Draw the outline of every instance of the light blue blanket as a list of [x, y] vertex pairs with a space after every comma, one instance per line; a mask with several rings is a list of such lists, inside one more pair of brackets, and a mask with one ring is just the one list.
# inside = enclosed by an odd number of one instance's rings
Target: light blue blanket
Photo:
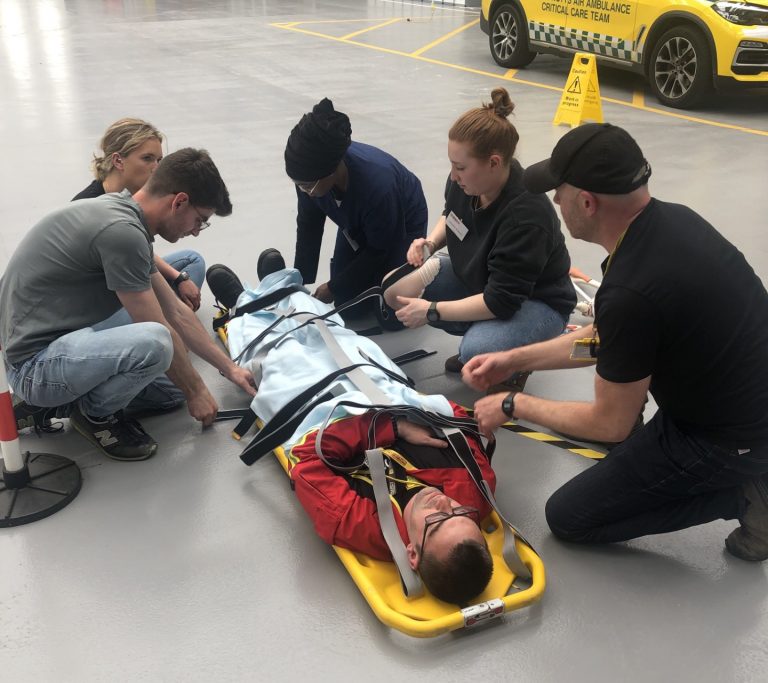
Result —
[[[310, 324], [289, 335], [267, 354], [261, 365], [262, 379], [251, 407], [262, 420], [269, 421], [288, 401], [338, 368], [314, 324]], [[331, 307], [317, 300], [305, 290], [289, 295], [269, 311], [260, 311], [235, 318], [228, 324], [228, 337], [231, 357], [236, 358], [246, 346], [280, 316], [292, 307], [298, 312], [321, 314], [331, 311]], [[424, 395], [392, 379], [375, 367], [364, 365], [363, 370], [395, 404], [407, 404], [452, 417], [453, 412], [447, 400], [442, 395]], [[403, 373], [384, 353], [375, 342], [346, 328], [340, 316], [335, 315], [328, 319], [328, 328], [354, 364], [363, 361], [361, 350], [382, 366], [404, 377]], [[323, 423], [338, 400], [348, 400], [365, 404], [372, 402], [343, 375], [332, 383], [343, 388], [343, 393], [332, 400], [315, 407], [306, 417], [286, 444], [288, 449], [310, 431]], [[302, 285], [301, 275], [296, 269], [285, 269], [269, 275], [254, 290], [247, 286], [238, 300], [239, 307], [278, 289], [292, 285]], [[289, 319], [280, 322], [257, 347], [248, 350], [240, 362], [245, 368], [261, 347], [289, 330], [297, 329], [301, 321]], [[339, 406], [333, 413], [333, 419], [361, 411]]]

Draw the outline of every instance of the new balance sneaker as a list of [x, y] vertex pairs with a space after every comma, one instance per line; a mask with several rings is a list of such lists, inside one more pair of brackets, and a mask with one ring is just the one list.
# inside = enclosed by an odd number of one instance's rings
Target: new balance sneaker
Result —
[[218, 302], [228, 309], [231, 309], [235, 307], [239, 296], [244, 290], [242, 283], [236, 274], [227, 266], [220, 264], [214, 264], [207, 269], [206, 276], [206, 280], [211, 291]]
[[63, 424], [59, 421], [52, 421], [56, 416], [56, 408], [42, 407], [32, 405], [14, 396], [14, 402], [13, 407], [17, 430], [20, 434], [25, 429], [32, 428], [39, 437], [43, 433], [55, 433], [63, 430]]
[[70, 415], [70, 422], [74, 428], [106, 455], [112, 459], [126, 461], [138, 461], [148, 459], [157, 452], [158, 444], [144, 430], [138, 421], [124, 416], [123, 411], [101, 418], [92, 418], [84, 414], [78, 406], [74, 406]]
[[741, 526], [734, 530], [725, 540], [725, 546], [730, 553], [738, 558], [750, 561], [763, 561], [768, 559], [768, 474], [761, 478], [757, 478], [743, 485], [743, 491], [748, 505], [741, 520]]
[[285, 269], [286, 265], [284, 259], [279, 251], [274, 248], [268, 248], [261, 252], [257, 262], [257, 274], [260, 280], [272, 273]]

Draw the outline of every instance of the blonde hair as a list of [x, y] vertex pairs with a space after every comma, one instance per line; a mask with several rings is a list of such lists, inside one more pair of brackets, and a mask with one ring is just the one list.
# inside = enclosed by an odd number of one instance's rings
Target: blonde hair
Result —
[[519, 138], [519, 134], [513, 124], [506, 118], [514, 111], [514, 105], [506, 88], [498, 87], [491, 92], [491, 102], [480, 107], [471, 109], [458, 118], [449, 131], [449, 140], [470, 144], [470, 155], [476, 158], [486, 159], [495, 153], [502, 157], [504, 164], [508, 166], [513, 158]]
[[102, 137], [100, 144], [102, 156], [94, 155], [92, 166], [95, 177], [98, 181], [103, 183], [114, 168], [112, 157], [113, 153], [118, 153], [122, 156], [126, 156], [150, 139], [156, 139], [162, 143], [163, 139], [162, 133], [150, 123], [137, 118], [123, 118], [111, 124]]

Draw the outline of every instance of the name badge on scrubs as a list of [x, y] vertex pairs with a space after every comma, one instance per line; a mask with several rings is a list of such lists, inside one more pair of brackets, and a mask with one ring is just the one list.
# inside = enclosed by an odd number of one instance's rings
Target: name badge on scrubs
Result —
[[452, 210], [446, 218], [446, 225], [460, 241], [463, 241], [468, 232], [468, 228], [463, 223]]

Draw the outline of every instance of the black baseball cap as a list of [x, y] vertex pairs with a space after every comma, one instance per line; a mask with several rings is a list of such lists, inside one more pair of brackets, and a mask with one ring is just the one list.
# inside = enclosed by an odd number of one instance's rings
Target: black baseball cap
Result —
[[651, 174], [651, 168], [635, 140], [622, 128], [607, 123], [603, 124], [584, 124], [566, 133], [556, 145], [550, 157], [525, 169], [523, 179], [526, 189], [534, 193], [542, 193], [553, 189], [564, 183], [588, 191], [600, 194], [626, 194], [646, 184]]

